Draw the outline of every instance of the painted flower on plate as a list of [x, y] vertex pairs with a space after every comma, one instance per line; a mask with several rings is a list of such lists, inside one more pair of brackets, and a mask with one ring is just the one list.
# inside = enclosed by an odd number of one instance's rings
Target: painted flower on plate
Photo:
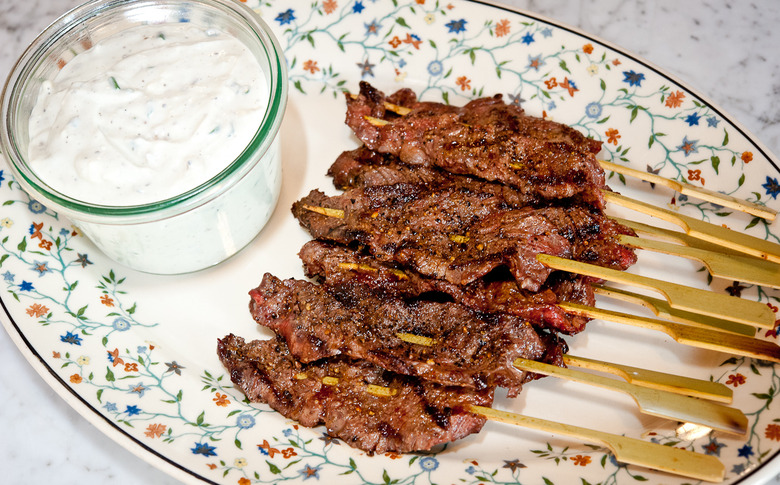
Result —
[[139, 384], [128, 386], [128, 393], [134, 393], [138, 394], [138, 397], [143, 397], [145, 393], [145, 392], [150, 389], [142, 383], [137, 383]]
[[633, 70], [623, 71], [624, 77], [623, 82], [629, 83], [629, 86], [635, 86], [640, 87], [642, 82], [645, 78], [645, 75], [642, 73], [638, 73]]
[[602, 105], [597, 102], [591, 102], [586, 106], [585, 111], [586, 116], [593, 119], [596, 119], [600, 117], [602, 113]]
[[450, 33], [458, 33], [462, 32], [466, 30], [465, 26], [467, 22], [464, 18], [459, 20], [452, 20], [445, 25]]
[[28, 208], [32, 213], [36, 214], [40, 214], [46, 211], [46, 206], [36, 200], [32, 199], [31, 199], [28, 204]]
[[129, 320], [123, 317], [116, 317], [112, 323], [112, 326], [115, 330], [124, 332], [131, 328], [131, 324]]
[[748, 444], [745, 444], [743, 447], [739, 448], [738, 452], [738, 456], [746, 458], [748, 458], [754, 454], [753, 448]]
[[618, 140], [622, 137], [621, 136], [618, 129], [612, 128], [610, 128], [606, 130], [605, 134], [607, 138], [607, 143], [609, 143], [613, 144], [617, 146], [619, 142]]
[[502, 19], [496, 23], [495, 33], [497, 37], [502, 37], [509, 34], [511, 29], [511, 22], [507, 19]]
[[280, 25], [284, 25], [289, 24], [296, 19], [293, 8], [279, 13], [275, 19]]
[[163, 424], [158, 423], [154, 423], [147, 426], [146, 430], [144, 433], [146, 437], [153, 438], [158, 438], [167, 430], [167, 426]]
[[64, 343], [81, 346], [82, 340], [80, 336], [71, 332], [67, 332], [64, 336], [60, 336], [60, 340]]
[[179, 376], [183, 375], [181, 371], [186, 368], [175, 361], [171, 361], [173, 362], [166, 362], [165, 364], [167, 367], [165, 373], [174, 373]]
[[251, 415], [247, 414], [240, 414], [237, 419], [236, 424], [239, 428], [244, 429], [248, 429], [254, 426], [256, 422], [255, 418]]
[[528, 67], [533, 69], [539, 72], [539, 68], [545, 65], [545, 62], [540, 53], [539, 55], [533, 56], [529, 55], [528, 57], [529, 63], [528, 62]]
[[702, 447], [706, 455], [720, 456], [721, 450], [727, 445], [720, 442], [715, 438], [713, 436], [707, 444]]
[[780, 196], [780, 183], [777, 178], [771, 178], [770, 176], [766, 176], [766, 182], [761, 186], [766, 189], [766, 193], [774, 199], [776, 199], [779, 194]]
[[508, 93], [508, 97], [510, 100], [510, 104], [516, 106], [520, 107], [525, 100], [523, 99], [519, 93], [518, 94]]
[[324, 11], [326, 15], [332, 14], [336, 9], [337, 7], [337, 1], [335, 0], [326, 0], [322, 2], [323, 11]]
[[419, 466], [425, 471], [432, 471], [437, 469], [439, 465], [438, 460], [433, 457], [427, 456], [419, 459]]
[[311, 478], [319, 479], [319, 467], [312, 467], [307, 464], [304, 468], [299, 471], [299, 473], [303, 478], [303, 480], [307, 480]]
[[380, 28], [381, 28], [381, 24], [378, 23], [376, 19], [374, 19], [369, 23], [365, 23], [364, 25], [366, 29], [366, 37], [373, 35], [377, 36]]
[[685, 135], [681, 145], [677, 146], [677, 149], [683, 151], [686, 157], [692, 153], [696, 153], [698, 150], [698, 145], [697, 147], [698, 140], [689, 140]]
[[48, 262], [42, 262], [35, 259], [31, 267], [32, 270], [38, 273], [38, 277], [42, 277], [43, 275], [52, 271], [48, 266]]
[[49, 308], [45, 306], [38, 303], [34, 303], [27, 308], [26, 312], [29, 316], [37, 318], [41, 318], [49, 312]]
[[82, 268], [86, 268], [89, 265], [94, 264], [88, 259], [88, 255], [86, 254], [77, 253], [77, 259], [73, 261], [78, 265], [82, 266]]
[[526, 465], [522, 463], [517, 459], [513, 459], [515, 460], [504, 460], [504, 463], [503, 468], [506, 468], [510, 469], [513, 473], [520, 469], [526, 468]]
[[371, 76], [372, 78], [374, 75], [373, 69], [375, 66], [375, 64], [370, 63], [367, 58], [363, 63], [359, 63], [355, 64], [360, 68], [361, 73], [361, 77]]
[[202, 455], [208, 457], [218, 455], [215, 451], [217, 448], [206, 443], [195, 443], [194, 448], [191, 449], [192, 453]]
[[686, 115], [685, 122], [690, 126], [697, 126], [699, 125], [700, 115], [697, 113], [692, 113], [687, 116]]
[[443, 70], [443, 65], [440, 61], [436, 60], [432, 61], [428, 64], [427, 69], [430, 75], [435, 76], [439, 76], [442, 74]]

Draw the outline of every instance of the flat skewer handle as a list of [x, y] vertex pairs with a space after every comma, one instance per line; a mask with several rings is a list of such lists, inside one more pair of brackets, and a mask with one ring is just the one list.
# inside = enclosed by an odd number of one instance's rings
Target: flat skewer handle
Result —
[[536, 256], [537, 260], [546, 266], [555, 269], [603, 279], [608, 281], [646, 288], [660, 292], [673, 308], [729, 320], [739, 323], [770, 329], [774, 328], [775, 317], [773, 311], [766, 305], [758, 302], [720, 294], [711, 291], [695, 288], [590, 264], [540, 253]]
[[662, 208], [606, 190], [602, 193], [608, 201], [629, 209], [638, 211], [651, 216], [659, 218], [680, 226], [688, 235], [753, 256], [780, 264], [780, 244], [755, 237], [687, 216], [674, 211]]
[[494, 409], [486, 407], [472, 405], [469, 410], [490, 420], [514, 425], [549, 433], [561, 435], [608, 448], [618, 462], [636, 465], [691, 478], [713, 482], [721, 482], [725, 474], [725, 466], [714, 456], [695, 453], [690, 451], [599, 431]]
[[732, 255], [737, 255], [758, 258], [754, 256], [747, 255], [743, 252], [697, 238], [691, 236], [684, 232], [646, 224], [632, 220], [615, 217], [611, 217], [615, 221], [634, 230], [638, 233], [648, 235], [652, 235], [667, 241], [705, 250]]
[[604, 169], [670, 188], [682, 194], [734, 209], [743, 212], [760, 217], [769, 221], [774, 221], [778, 212], [763, 205], [754, 203], [700, 187], [663, 177], [659, 175], [634, 169], [603, 160], [598, 161]]
[[627, 394], [634, 400], [642, 413], [671, 420], [696, 424], [743, 437], [747, 433], [748, 419], [740, 410], [717, 403], [656, 389], [639, 386], [620, 380], [578, 370], [526, 359], [519, 358], [512, 362], [514, 366], [525, 371], [573, 381]]
[[[632, 384], [652, 389], [661, 390], [687, 396], [702, 398], [720, 402], [730, 403], [732, 399], [732, 390], [723, 384], [680, 376], [607, 362], [578, 357], [568, 354], [563, 354], [563, 361], [567, 367], [576, 367], [609, 373], [621, 377]], [[436, 341], [428, 337], [414, 334], [400, 332], [395, 335], [407, 343], [429, 347], [436, 345]]]
[[675, 339], [678, 343], [721, 352], [775, 362], [780, 362], [780, 346], [772, 342], [718, 331], [698, 328], [655, 319], [632, 315], [614, 311], [591, 307], [574, 303], [564, 302], [558, 305], [566, 312], [584, 316], [663, 332]]
[[780, 264], [775, 263], [747, 256], [728, 255], [692, 247], [679, 245], [661, 241], [624, 235], [619, 236], [621, 244], [640, 249], [648, 250], [687, 258], [702, 262], [713, 277], [727, 279], [733, 281], [740, 281], [772, 288], [780, 288]]
[[647, 295], [636, 293], [623, 289], [594, 284], [592, 287], [595, 294], [618, 300], [640, 305], [650, 310], [658, 317], [675, 322], [702, 328], [708, 328], [750, 337], [754, 337], [757, 332], [755, 327], [717, 318], [672, 308], [666, 300], [655, 298]]
[[565, 366], [574, 367], [613, 374], [620, 377], [633, 384], [654, 389], [662, 390], [688, 396], [730, 404], [734, 398], [732, 389], [721, 383], [705, 380], [697, 379], [614, 363], [596, 360], [564, 353], [563, 358]]

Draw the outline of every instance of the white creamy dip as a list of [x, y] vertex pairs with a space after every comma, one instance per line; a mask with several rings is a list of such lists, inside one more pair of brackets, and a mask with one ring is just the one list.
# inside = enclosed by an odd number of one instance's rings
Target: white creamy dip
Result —
[[44, 81], [30, 118], [28, 162], [37, 175], [52, 188], [81, 201], [105, 205], [134, 205], [163, 200], [192, 189], [217, 174], [239, 155], [251, 139], [263, 118], [269, 103], [269, 87], [258, 61], [241, 42], [221, 32], [205, 30], [186, 23], [163, 26], [143, 25], [124, 31], [99, 42], [67, 63], [52, 81]]

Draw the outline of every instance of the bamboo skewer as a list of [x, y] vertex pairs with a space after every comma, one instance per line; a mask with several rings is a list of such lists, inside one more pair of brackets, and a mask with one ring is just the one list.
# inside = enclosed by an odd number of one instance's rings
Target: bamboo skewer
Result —
[[662, 208], [612, 192], [606, 190], [602, 192], [608, 201], [629, 209], [635, 210], [654, 217], [662, 219], [680, 226], [688, 235], [753, 256], [780, 264], [780, 244], [744, 234], [721, 226], [709, 223], [666, 209]]
[[[675, 245], [643, 238], [638, 238], [626, 235], [620, 235], [620, 243], [636, 248], [650, 250], [697, 260], [703, 262], [713, 276], [731, 280], [740, 281], [776, 288], [780, 288], [780, 266], [757, 258], [747, 257], [742, 253], [736, 252], [728, 256], [722, 253], [696, 247]], [[305, 205], [305, 209], [331, 217], [344, 218], [344, 210]], [[626, 225], [633, 228], [630, 223]]]
[[[746, 433], [747, 419], [740, 411], [720, 405], [653, 389], [638, 387], [639, 382], [674, 388], [682, 394], [696, 393], [708, 399], [726, 402], [731, 398], [730, 390], [721, 385], [695, 387], [691, 381], [688, 385], [677, 384], [669, 375], [635, 368], [565, 355], [568, 365], [614, 373], [632, 382], [627, 383], [586, 373], [521, 359], [516, 360], [516, 366], [533, 372], [544, 373], [625, 392], [632, 396], [644, 412], [669, 418], [663, 396], [671, 395], [669, 406], [675, 409], [673, 419], [680, 419], [740, 435]], [[713, 316], [724, 314], [732, 321], [735, 335], [715, 331], [710, 339], [702, 337], [703, 331], [675, 324], [594, 309], [585, 310], [574, 304], [560, 304], [566, 311], [585, 315], [587, 311], [607, 312], [591, 317], [612, 319], [624, 316], [637, 320], [640, 326], [662, 330], [682, 342], [690, 340], [699, 346], [772, 360], [780, 362], [780, 346], [746, 337], [755, 333], [754, 325], [771, 328], [775, 317], [768, 321], [765, 305], [735, 298], [715, 310], [710, 308], [715, 301], [714, 293], [664, 282], [660, 287], [647, 284], [648, 278], [643, 278], [641, 286], [663, 292], [669, 299], [670, 313], [679, 312], [680, 308]], [[493, 420], [561, 434], [608, 447], [619, 461], [648, 467], [703, 480], [721, 481], [726, 470], [716, 458], [656, 444], [479, 406], [468, 406], [471, 411]], [[726, 239], [721, 231], [706, 232], [700, 224], [690, 224], [684, 219], [681, 225], [690, 235], [769, 260], [780, 262], [780, 245], [753, 244], [753, 240], [766, 243], [759, 239], [728, 231], [732, 237]], [[770, 219], [775, 217], [776, 212], [761, 206], [720, 194], [681, 185], [670, 185], [653, 177], [652, 181], [689, 195]], [[730, 272], [728, 278], [772, 286], [776, 272], [759, 277], [742, 275], [738, 279]], [[622, 242], [628, 245], [649, 242], [647, 249], [668, 252], [658, 247], [667, 247], [654, 241], [632, 238]], [[305, 207], [330, 217], [344, 218], [344, 211], [339, 209]], [[366, 391], [377, 396], [393, 396], [396, 390], [367, 385]], [[403, 334], [410, 342], [422, 345], [435, 345], [435, 341], [410, 334]], [[633, 209], [641, 206], [643, 202], [615, 198], [607, 192], [607, 200], [618, 201]], [[402, 116], [408, 114], [411, 109], [385, 102], [385, 108]], [[672, 253], [696, 259], [702, 254], [698, 251], [678, 250]], [[384, 126], [388, 121], [365, 116], [370, 123]], [[325, 385], [338, 385], [338, 378], [323, 378]], [[622, 173], [622, 167], [609, 168], [609, 162], [600, 162], [604, 167]], [[726, 335], [737, 344], [729, 344], [722, 335]], [[547, 265], [546, 255], [540, 255], [540, 261]], [[627, 174], [642, 178], [643, 172]], [[704, 300], [703, 304], [692, 304], [697, 299]], [[698, 409], [695, 417], [690, 409]], [[580, 271], [565, 269], [586, 275]]]
[[670, 188], [676, 192], [744, 212], [773, 222], [778, 212], [765, 206], [736, 198], [732, 196], [663, 177], [655, 174], [638, 170], [603, 160], [598, 161], [604, 169]]
[[663, 332], [670, 336], [679, 343], [690, 346], [775, 362], [780, 362], [780, 346], [768, 341], [727, 333], [687, 326], [655, 319], [637, 316], [614, 311], [601, 309], [573, 303], [560, 303], [559, 306], [568, 312], [596, 319], [600, 319]]
[[650, 225], [617, 217], [611, 218], [619, 223], [632, 229], [641, 234], [649, 234], [664, 240], [704, 250], [726, 254], [752, 258], [758, 261], [766, 262], [766, 260], [720, 245], [716, 244], [697, 238], [691, 236], [686, 233]]
[[[563, 354], [563, 361], [568, 366], [576, 367], [610, 373], [621, 377], [633, 385], [669, 392], [686, 396], [699, 397], [713, 401], [730, 403], [732, 399], [732, 391], [723, 384], [680, 376], [639, 368], [579, 357], [568, 354]], [[407, 333], [400, 332], [395, 335], [400, 339], [408, 343], [430, 347], [436, 344], [435, 340], [428, 337]]]
[[318, 206], [312, 206], [304, 204], [303, 208], [309, 211], [317, 213], [328, 217], [332, 217], [342, 219], [345, 217], [344, 211], [340, 209], [336, 209]]
[[[761, 303], [724, 295], [602, 267], [538, 253], [537, 259], [549, 267], [613, 281], [652, 289], [661, 292], [666, 297], [670, 307], [735, 322], [739, 324], [752, 325], [770, 329], [774, 327], [774, 314], [769, 307]], [[614, 313], [606, 318], [621, 322], [636, 326], [659, 329], [669, 334], [681, 343], [767, 360], [778, 360], [778, 347], [768, 342], [756, 340], [745, 336], [750, 331], [736, 327], [736, 335], [730, 333], [713, 331], [709, 335], [699, 329], [631, 315]], [[306, 206], [306, 209], [331, 217], [344, 217], [344, 211], [337, 209]], [[585, 310], [592, 312], [607, 312], [602, 310], [581, 306], [575, 308], [571, 304], [559, 303], [564, 310], [582, 314]], [[609, 313], [602, 313], [592, 318], [601, 318]], [[695, 316], [691, 321], [696, 322]], [[728, 339], [729, 334], [734, 338]]]
[[540, 253], [536, 255], [537, 260], [549, 268], [576, 273], [603, 279], [614, 282], [637, 286], [657, 291], [663, 294], [672, 308], [679, 309], [745, 324], [770, 329], [774, 328], [774, 314], [768, 306], [759, 302], [752, 301], [699, 289], [590, 264]]
[[[469, 405], [468, 410], [489, 420], [561, 435], [608, 448], [618, 462], [640, 466], [681, 476], [713, 482], [721, 482], [725, 474], [725, 468], [721, 462], [713, 456], [696, 453], [690, 451], [580, 427], [494, 409], [483, 406]], [[398, 393], [395, 389], [373, 385], [366, 385], [366, 392], [378, 397], [391, 397]], [[339, 379], [334, 377], [326, 377], [321, 380], [324, 385], [335, 386], [339, 385]], [[304, 374], [301, 378], [307, 378]]]
[[667, 301], [646, 295], [631, 292], [627, 290], [603, 286], [592, 284], [595, 294], [627, 302], [641, 305], [649, 309], [658, 317], [691, 326], [714, 329], [730, 333], [754, 337], [757, 332], [755, 327], [717, 318], [672, 308]]
[[[661, 208], [636, 200], [629, 198], [608, 190], [601, 191], [607, 200], [627, 208], [641, 212], [676, 224], [683, 228], [690, 236], [702, 239], [718, 245], [727, 247], [749, 255], [775, 262], [780, 264], [780, 245], [772, 242], [754, 237], [686, 216], [673, 211]], [[369, 116], [363, 116], [368, 122], [376, 126], [383, 126], [389, 124], [389, 121]], [[745, 201], [745, 205], [750, 203]]]
[[[776, 217], [777, 211], [762, 205], [739, 199], [729, 195], [669, 179], [661, 176], [619, 165], [603, 160], [597, 160], [603, 169], [623, 174], [649, 182], [665, 186], [683, 194], [754, 215], [772, 222]], [[401, 116], [409, 114], [412, 110], [409, 108], [393, 104], [388, 102], [384, 102], [384, 108]], [[368, 122], [376, 126], [384, 126], [390, 123], [386, 120], [370, 116], [363, 116]], [[354, 99], [358, 96], [354, 94], [350, 96]]]
[[563, 363], [569, 367], [575, 367], [613, 374], [624, 379], [628, 382], [639, 386], [671, 392], [692, 397], [725, 403], [731, 403], [733, 399], [733, 391], [727, 386], [721, 383], [665, 373], [619, 364], [601, 361], [568, 354], [563, 354]]
[[[410, 113], [412, 109], [402, 106], [385, 101], [383, 102], [384, 108], [399, 115], [404, 116]], [[358, 96], [357, 94], [351, 94], [350, 97], [355, 100]], [[373, 118], [378, 120], [378, 118]], [[383, 119], [379, 121], [384, 121]]]
[[[544, 254], [538, 254], [537, 259], [548, 267], [642, 287], [649, 288], [664, 294], [672, 308], [692, 312], [736, 322], [770, 329], [774, 327], [774, 315], [770, 308], [760, 303], [720, 294], [641, 276]], [[304, 209], [330, 217], [345, 218], [344, 210], [304, 205]]]
[[614, 391], [622, 392], [632, 397], [642, 413], [663, 418], [702, 425], [714, 429], [741, 436], [746, 435], [748, 422], [747, 418], [740, 410], [709, 401], [699, 400], [695, 398], [665, 391], [639, 386], [623, 381], [581, 371], [526, 359], [517, 358], [512, 365], [522, 370], [591, 385]]
[[780, 265], [750, 257], [731, 255], [709, 251], [693, 247], [676, 245], [665, 242], [625, 235], [620, 235], [619, 239], [622, 244], [639, 249], [649, 250], [696, 260], [703, 263], [712, 276], [735, 281], [740, 281], [775, 288], [780, 288]]
[[604, 446], [610, 450], [618, 462], [636, 465], [687, 477], [713, 482], [721, 482], [725, 474], [725, 466], [714, 456], [700, 454], [678, 448], [647, 442], [641, 440], [547, 420], [494, 409], [486, 407], [471, 405], [470, 410], [491, 420], [565, 436], [579, 440]]

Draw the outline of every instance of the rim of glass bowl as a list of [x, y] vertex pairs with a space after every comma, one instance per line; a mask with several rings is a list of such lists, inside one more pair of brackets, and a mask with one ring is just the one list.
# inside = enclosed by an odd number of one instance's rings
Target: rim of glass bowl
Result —
[[[233, 0], [189, 0], [185, 2], [145, 0], [92, 0], [69, 11], [49, 25], [27, 48], [12, 68], [2, 92], [2, 118], [0, 122], [0, 139], [3, 153], [17, 176], [21, 176], [21, 184], [30, 191], [33, 198], [38, 194], [65, 212], [78, 213], [79, 219], [116, 224], [143, 222], [145, 215], [156, 213], [160, 219], [174, 216], [197, 207], [217, 197], [242, 178], [260, 161], [275, 139], [280, 127], [287, 101], [287, 83], [286, 62], [279, 44], [267, 25], [255, 12]], [[270, 70], [270, 97], [265, 116], [250, 142], [240, 155], [215, 176], [203, 183], [181, 194], [162, 200], [138, 205], [112, 206], [84, 202], [51, 188], [32, 171], [20, 154], [14, 136], [9, 130], [16, 115], [16, 104], [24, 94], [22, 81], [26, 81], [35, 71], [50, 49], [60, 38], [78, 27], [80, 23], [115, 7], [153, 5], [160, 3], [172, 5], [199, 4], [226, 9], [236, 14], [235, 19], [244, 25], [259, 41], [267, 57]], [[227, 179], [235, 178], [231, 184], [223, 184]]]

